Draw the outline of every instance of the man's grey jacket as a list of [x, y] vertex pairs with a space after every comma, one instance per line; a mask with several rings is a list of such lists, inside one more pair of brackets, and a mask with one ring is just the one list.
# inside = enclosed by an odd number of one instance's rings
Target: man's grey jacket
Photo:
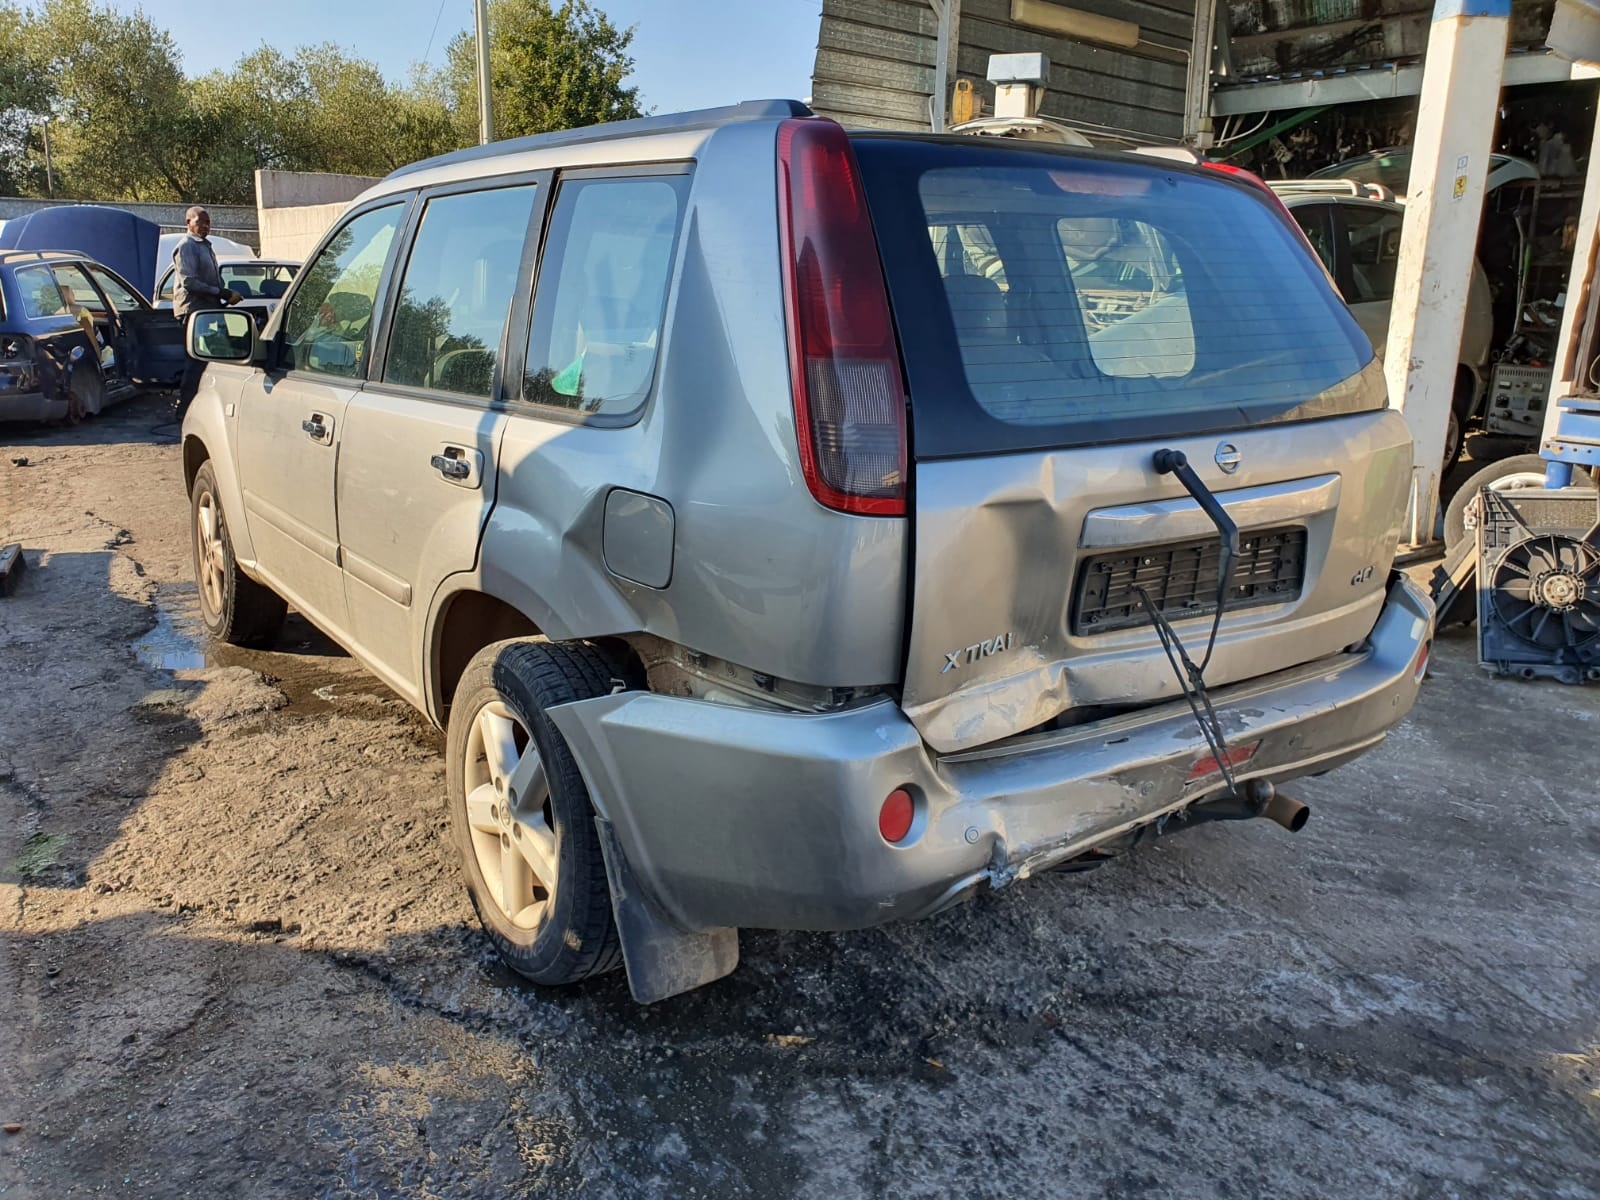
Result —
[[174, 256], [176, 270], [173, 309], [174, 315], [181, 320], [194, 310], [219, 307], [222, 290], [220, 271], [213, 249], [208, 239], [200, 238], [190, 233], [178, 243]]

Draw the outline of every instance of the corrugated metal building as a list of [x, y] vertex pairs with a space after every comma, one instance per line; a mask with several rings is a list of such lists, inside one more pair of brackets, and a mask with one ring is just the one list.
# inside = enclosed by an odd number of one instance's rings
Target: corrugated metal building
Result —
[[[1224, 118], [1417, 95], [1432, 16], [1430, 0], [1053, 0], [824, 0], [813, 84], [814, 108], [852, 126], [929, 129], [938, 73], [939, 11], [947, 10], [949, 44], [944, 73], [946, 99], [956, 78], [970, 79], [992, 104], [985, 76], [990, 53], [1042, 50], [1052, 65], [1043, 114], [1101, 133], [1130, 135], [1137, 140], [1169, 144], [1200, 132], [1203, 112]], [[1544, 51], [1554, 0], [1513, 0], [1506, 87], [1595, 77]], [[1137, 25], [1137, 43], [1122, 48], [1049, 32], [1037, 24], [1040, 12], [1102, 16]]]
[[[1175, 142], [1183, 135], [1186, 86], [1195, 22], [1195, 0], [1073, 0], [1072, 9], [1138, 24], [1138, 45], [1127, 49], [1093, 45], [1032, 28], [1014, 19], [1015, 0], [942, 0], [952, 10], [947, 79], [973, 79], [992, 105], [992, 93], [985, 82], [988, 58], [993, 53], [1043, 51], [1053, 68], [1042, 113], [1088, 127], [1126, 134], [1143, 141]], [[930, 0], [824, 0], [813, 86], [813, 108], [855, 127], [929, 128], [938, 56], [938, 16]]]

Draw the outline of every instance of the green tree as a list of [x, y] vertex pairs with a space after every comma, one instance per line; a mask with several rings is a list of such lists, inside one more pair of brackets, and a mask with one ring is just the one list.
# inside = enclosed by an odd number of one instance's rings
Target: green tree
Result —
[[41, 65], [54, 85], [52, 135], [63, 193], [101, 198], [176, 199], [184, 195], [188, 184], [175, 173], [173, 151], [190, 133], [188, 91], [175, 44], [169, 34], [155, 26], [141, 10], [128, 15], [90, 0], [47, 0], [20, 21], [15, 44], [24, 56]]
[[29, 157], [30, 146], [38, 140], [36, 129], [49, 109], [53, 93], [45, 67], [28, 51], [23, 36], [26, 15], [12, 4], [0, 4], [0, 44], [8, 48], [0, 60], [0, 194], [16, 194], [42, 187], [44, 182], [42, 164], [34, 164]]
[[[627, 52], [633, 38], [632, 28], [619, 28], [585, 0], [567, 0], [556, 8], [547, 0], [491, 0], [489, 5], [491, 82], [496, 137], [507, 138], [641, 116], [638, 88], [623, 85], [634, 64]], [[445, 71], [458, 131], [464, 141], [475, 140], [478, 121], [475, 44], [471, 33], [462, 33], [450, 43]]]

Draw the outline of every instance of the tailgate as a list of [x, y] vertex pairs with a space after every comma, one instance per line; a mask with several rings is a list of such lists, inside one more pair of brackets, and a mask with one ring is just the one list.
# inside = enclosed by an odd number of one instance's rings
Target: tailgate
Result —
[[[1154, 444], [1134, 444], [917, 464], [912, 618], [902, 704], [927, 741], [941, 753], [970, 748], [1036, 728], [1074, 710], [1085, 716], [1179, 697], [1174, 671], [1131, 588], [1142, 587], [1162, 608], [1197, 662], [1204, 649], [1214, 613], [1218, 538], [1211, 522], [1170, 476], [1156, 476], [1149, 464]], [[1243, 549], [1206, 680], [1211, 686], [1235, 682], [1330, 654], [1366, 637], [1377, 618], [1401, 522], [1411, 467], [1410, 438], [1399, 414], [1383, 411], [1304, 426], [1281, 426], [1227, 435], [1242, 463], [1230, 478], [1213, 461], [1219, 438], [1165, 442], [1182, 449], [1240, 527]], [[1330, 442], [1344, 448], [1337, 461], [1327, 453]]]
[[910, 399], [913, 562], [904, 708], [936, 750], [968, 749], [1056, 721], [1072, 722], [1180, 696], [1175, 670], [1150, 618], [1154, 607], [1172, 623], [1196, 662], [1205, 655], [1220, 578], [1218, 531], [1173, 476], [1154, 471], [1157, 450], [1180, 449], [1242, 530], [1242, 553], [1232, 576], [1207, 683], [1226, 684], [1319, 658], [1365, 638], [1376, 620], [1404, 509], [1412, 462], [1405, 422], [1387, 409], [1381, 364], [1286, 211], [1265, 187], [1234, 175], [1137, 156], [864, 134], [855, 142], [896, 323]]

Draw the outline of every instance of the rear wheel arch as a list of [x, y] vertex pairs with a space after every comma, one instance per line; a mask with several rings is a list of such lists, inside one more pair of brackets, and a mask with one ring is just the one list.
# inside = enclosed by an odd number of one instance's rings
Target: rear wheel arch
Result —
[[[471, 587], [454, 592], [440, 601], [429, 635], [425, 693], [426, 710], [441, 727], [446, 726], [450, 707], [464, 672], [477, 654], [487, 646], [503, 641], [545, 637], [545, 630], [520, 607], [490, 592]], [[636, 652], [623, 636], [580, 639], [597, 647], [612, 663], [617, 676], [630, 687], [645, 687], [645, 672]]]
[[428, 710], [441, 725], [445, 725], [450, 704], [464, 672], [476, 654], [487, 646], [499, 641], [542, 636], [540, 627], [517, 607], [489, 593], [470, 589], [452, 593], [441, 602], [430, 633], [425, 689]]

